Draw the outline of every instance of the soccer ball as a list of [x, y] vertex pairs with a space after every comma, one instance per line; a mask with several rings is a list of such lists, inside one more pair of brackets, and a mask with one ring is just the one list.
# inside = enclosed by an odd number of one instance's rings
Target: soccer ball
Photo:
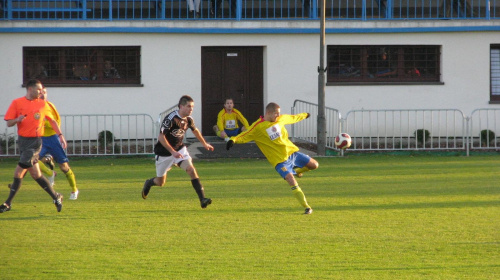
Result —
[[345, 133], [341, 133], [335, 137], [335, 145], [340, 149], [346, 149], [350, 147], [351, 145], [351, 138], [349, 134]]

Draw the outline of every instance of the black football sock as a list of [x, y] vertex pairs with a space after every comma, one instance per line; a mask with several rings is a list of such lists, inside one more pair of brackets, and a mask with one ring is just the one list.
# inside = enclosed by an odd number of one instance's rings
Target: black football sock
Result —
[[39, 178], [34, 180], [52, 197], [53, 200], [57, 200], [56, 194], [54, 190], [50, 185], [49, 181], [43, 176], [42, 176]]
[[205, 198], [204, 189], [198, 177], [197, 179], [195, 179], [191, 180], [192, 185], [196, 192], [200, 200], [200, 201]]
[[146, 183], [146, 185], [151, 187], [152, 186], [156, 186], [155, 182], [154, 181], [155, 177], [148, 179]]
[[14, 178], [14, 180], [12, 184], [10, 186], [10, 190], [9, 195], [5, 203], [10, 206], [13, 199], [16, 194], [20, 188], [22, 183], [22, 179], [20, 178]]

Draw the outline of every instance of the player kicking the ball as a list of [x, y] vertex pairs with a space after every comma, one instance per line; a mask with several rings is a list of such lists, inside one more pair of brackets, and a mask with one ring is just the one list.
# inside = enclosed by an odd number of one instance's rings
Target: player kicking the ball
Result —
[[154, 149], [156, 162], [156, 177], [146, 180], [143, 187], [142, 194], [143, 199], [146, 199], [152, 186], [162, 186], [166, 183], [167, 172], [171, 169], [172, 165], [176, 165], [185, 170], [191, 178], [191, 183], [197, 194], [202, 208], [205, 208], [212, 203], [211, 199], [205, 197], [203, 185], [202, 187], [199, 177], [186, 147], [183, 143], [184, 136], [188, 128], [191, 129], [196, 138], [200, 141], [207, 150], [212, 151], [214, 150], [213, 146], [206, 142], [201, 133], [194, 124], [194, 120], [191, 116], [194, 106], [194, 100], [189, 96], [185, 95], [180, 98], [178, 105], [179, 109], [167, 115], [162, 122], [157, 142]]
[[266, 107], [265, 115], [251, 125], [248, 130], [230, 139], [225, 146], [228, 151], [234, 144], [246, 143], [253, 140], [271, 164], [276, 170], [289, 184], [294, 195], [305, 210], [304, 214], [311, 214], [313, 211], [307, 202], [304, 194], [298, 184], [294, 175], [300, 176], [304, 172], [318, 168], [318, 162], [309, 156], [299, 152], [299, 148], [292, 143], [289, 139], [287, 130], [284, 126], [288, 124], [293, 124], [309, 117], [309, 113], [302, 113], [295, 115], [280, 115], [280, 108], [278, 104], [274, 103], [269, 103]]

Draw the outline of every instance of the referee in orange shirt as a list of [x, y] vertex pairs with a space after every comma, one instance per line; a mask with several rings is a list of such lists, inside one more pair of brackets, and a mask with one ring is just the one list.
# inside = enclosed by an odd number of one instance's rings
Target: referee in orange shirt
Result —
[[44, 131], [44, 121], [48, 120], [59, 137], [62, 146], [66, 149], [67, 143], [57, 123], [52, 115], [48, 104], [43, 100], [39, 98], [43, 90], [43, 86], [39, 80], [30, 80], [26, 86], [27, 92], [25, 96], [12, 101], [4, 117], [8, 127], [17, 126], [20, 155], [20, 159], [14, 173], [14, 180], [10, 187], [10, 192], [8, 198], [0, 207], [0, 213], [11, 210], [12, 201], [21, 186], [23, 178], [28, 170], [32, 177], [52, 198], [58, 212], [62, 210], [62, 195], [54, 191], [48, 180], [41, 174], [38, 163], [38, 155], [41, 149], [42, 143], [42, 138]]

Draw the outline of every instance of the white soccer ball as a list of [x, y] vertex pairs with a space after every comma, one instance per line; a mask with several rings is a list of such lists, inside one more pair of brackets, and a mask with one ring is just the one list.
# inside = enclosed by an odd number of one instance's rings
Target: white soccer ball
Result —
[[351, 138], [349, 134], [345, 133], [341, 133], [335, 137], [335, 145], [340, 149], [346, 149], [350, 147], [351, 145]]

